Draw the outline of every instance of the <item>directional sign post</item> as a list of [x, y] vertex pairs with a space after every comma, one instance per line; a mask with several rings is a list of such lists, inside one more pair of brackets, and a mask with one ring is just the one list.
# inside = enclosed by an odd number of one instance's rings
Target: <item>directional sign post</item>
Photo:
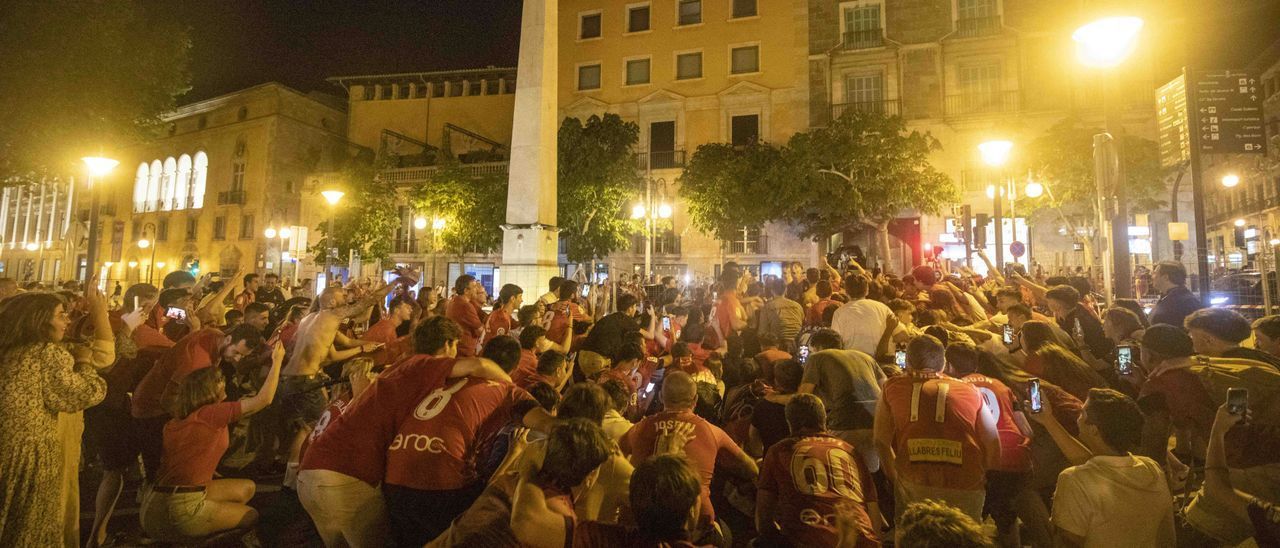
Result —
[[1199, 152], [1211, 154], [1263, 154], [1265, 150], [1265, 134], [1261, 101], [1262, 87], [1256, 74], [1244, 71], [1204, 71], [1194, 73], [1195, 101], [1193, 109], [1189, 114], [1191, 131], [1197, 132]]

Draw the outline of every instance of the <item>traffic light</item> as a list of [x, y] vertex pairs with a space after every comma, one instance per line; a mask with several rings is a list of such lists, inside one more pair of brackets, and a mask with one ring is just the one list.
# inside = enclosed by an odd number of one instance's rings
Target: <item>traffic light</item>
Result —
[[986, 247], [986, 238], [987, 226], [990, 220], [989, 214], [979, 213], [975, 215], [975, 223], [972, 240], [974, 248], [982, 248]]

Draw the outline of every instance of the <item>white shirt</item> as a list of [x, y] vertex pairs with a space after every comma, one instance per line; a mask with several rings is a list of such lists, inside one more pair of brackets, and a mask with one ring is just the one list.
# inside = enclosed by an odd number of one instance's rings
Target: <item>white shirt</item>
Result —
[[876, 356], [876, 349], [887, 327], [889, 320], [894, 314], [889, 307], [877, 301], [864, 298], [841, 305], [835, 312], [832, 321], [832, 328], [841, 335], [845, 349], [857, 350], [872, 356]]
[[1083, 547], [1129, 547], [1136, 548], [1173, 546], [1174, 537], [1173, 504], [1164, 474], [1155, 462], [1145, 457], [1127, 456], [1095, 456], [1082, 465], [1071, 467], [1060, 473], [1054, 498], [1053, 523], [1065, 531], [1084, 538]]

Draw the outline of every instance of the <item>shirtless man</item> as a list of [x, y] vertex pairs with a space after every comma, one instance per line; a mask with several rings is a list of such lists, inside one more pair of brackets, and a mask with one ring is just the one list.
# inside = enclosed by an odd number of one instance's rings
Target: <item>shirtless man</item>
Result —
[[302, 444], [329, 402], [323, 386], [329, 380], [321, 374], [321, 366], [378, 350], [383, 344], [351, 339], [338, 330], [344, 320], [357, 317], [379, 302], [391, 291], [395, 284], [388, 284], [355, 302], [348, 302], [347, 290], [339, 286], [326, 288], [318, 299], [319, 309], [303, 318], [298, 327], [295, 342], [287, 364], [281, 374], [277, 401], [281, 404], [281, 422], [289, 450], [286, 473], [286, 484], [290, 483], [296, 473], [297, 462]]

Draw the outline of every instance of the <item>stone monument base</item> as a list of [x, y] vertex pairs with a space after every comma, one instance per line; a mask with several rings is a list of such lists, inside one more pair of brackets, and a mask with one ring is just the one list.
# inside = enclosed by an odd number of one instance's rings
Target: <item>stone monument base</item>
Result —
[[501, 282], [516, 284], [524, 291], [524, 303], [529, 304], [548, 291], [548, 283], [551, 277], [562, 275], [558, 259], [558, 228], [545, 225], [532, 225], [522, 226], [504, 225], [503, 256], [501, 271]]

